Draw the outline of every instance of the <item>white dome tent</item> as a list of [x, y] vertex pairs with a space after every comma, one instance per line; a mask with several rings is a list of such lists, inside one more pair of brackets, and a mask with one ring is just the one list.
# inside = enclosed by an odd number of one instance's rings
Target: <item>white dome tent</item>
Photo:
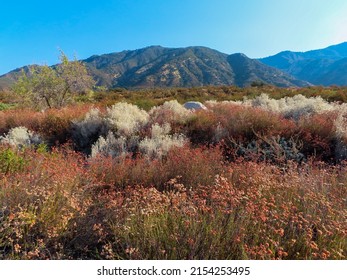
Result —
[[207, 110], [207, 107], [200, 102], [194, 101], [189, 101], [187, 102], [183, 105], [186, 109], [191, 110]]

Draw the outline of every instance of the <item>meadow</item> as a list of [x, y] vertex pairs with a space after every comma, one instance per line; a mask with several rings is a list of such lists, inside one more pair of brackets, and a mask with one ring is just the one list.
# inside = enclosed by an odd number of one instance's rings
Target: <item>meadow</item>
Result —
[[[283, 89], [264, 86], [242, 89], [231, 87], [210, 87], [187, 89], [160, 89], [133, 91], [122, 89], [77, 98], [76, 103], [62, 108], [39, 111], [28, 108], [10, 94], [0, 93], [0, 259], [274, 259], [347, 259], [347, 90], [343, 88], [325, 88]], [[202, 101], [208, 110], [188, 111], [182, 104], [189, 100]]]

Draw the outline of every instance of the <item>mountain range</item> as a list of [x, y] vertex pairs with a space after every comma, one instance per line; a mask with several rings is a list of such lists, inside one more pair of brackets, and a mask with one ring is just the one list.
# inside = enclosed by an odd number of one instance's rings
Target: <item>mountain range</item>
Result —
[[[232, 54], [230, 55], [205, 47], [168, 48], [159, 46], [152, 46], [136, 50], [129, 50], [101, 55], [93, 55], [83, 61], [98, 85], [110, 88], [122, 87], [131, 88], [158, 87], [191, 87], [207, 85], [235, 85], [241, 87], [249, 86], [254, 83], [259, 84], [269, 84], [281, 87], [303, 87], [313, 85], [347, 85], [347, 42], [326, 48], [307, 52], [296, 52], [286, 51], [261, 59], [252, 59], [241, 53]], [[0, 89], [8, 88], [16, 81], [23, 68], [26, 72], [29, 68], [26, 66], [12, 71], [0, 77]]]
[[153, 46], [133, 51], [126, 51], [98, 56], [93, 56], [84, 60], [90, 72], [99, 85], [105, 86], [109, 88], [120, 87], [190, 87], [208, 85], [236, 85], [242, 87], [249, 85], [253, 82], [260, 81], [264, 83], [285, 87], [292, 86], [303, 86], [308, 85], [308, 83], [300, 81], [283, 72], [262, 63], [257, 60], [251, 59], [242, 54], [236, 54], [228, 55], [212, 49], [204, 47], [170, 48], [166, 48], [159, 46]]
[[319, 85], [328, 86], [332, 85], [345, 86], [347, 85], [347, 42], [346, 42], [328, 47], [323, 49], [315, 50], [304, 52], [298, 52], [284, 51], [272, 56], [271, 56], [258, 60], [267, 65], [274, 67], [287, 73], [298, 79], [307, 81], [315, 85]]

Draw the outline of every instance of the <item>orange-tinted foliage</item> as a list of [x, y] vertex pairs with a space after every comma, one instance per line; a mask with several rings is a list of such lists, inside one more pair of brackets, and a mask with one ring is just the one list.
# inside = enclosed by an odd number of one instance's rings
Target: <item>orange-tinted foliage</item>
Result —
[[[160, 158], [154, 159], [139, 153], [111, 158], [99, 156], [92, 157], [73, 151], [74, 145], [70, 145], [73, 121], [83, 119], [92, 105], [83, 105], [39, 112], [23, 109], [0, 112], [0, 135], [6, 133], [13, 127], [24, 126], [42, 136], [49, 145], [49, 149], [43, 145], [34, 147], [13, 147], [0, 145], [0, 259], [347, 259], [347, 225], [346, 221], [347, 167], [344, 161], [332, 161], [338, 140], [335, 131], [335, 113], [311, 114], [296, 121], [285, 118], [279, 114], [233, 103], [211, 105], [209, 110], [196, 112], [180, 122], [171, 120], [172, 133], [184, 133], [191, 142], [180, 148], [174, 148]], [[133, 140], [138, 142], [150, 136], [150, 125], [144, 125]]]
[[[1, 259], [64, 259], [68, 258], [117, 259], [345, 259], [347, 234], [346, 213], [347, 177], [346, 166], [332, 167], [322, 164], [309, 163], [300, 165], [294, 164], [288, 165], [286, 170], [269, 164], [240, 161], [226, 164], [221, 162], [219, 149], [193, 149], [186, 147], [172, 151], [165, 160], [152, 162], [142, 158], [127, 158], [117, 161], [110, 158], [97, 158], [91, 161], [65, 147], [51, 152], [28, 150], [16, 152], [17, 156], [23, 159], [25, 163], [19, 169], [0, 174], [0, 244]], [[6, 148], [0, 148], [1, 156]]]

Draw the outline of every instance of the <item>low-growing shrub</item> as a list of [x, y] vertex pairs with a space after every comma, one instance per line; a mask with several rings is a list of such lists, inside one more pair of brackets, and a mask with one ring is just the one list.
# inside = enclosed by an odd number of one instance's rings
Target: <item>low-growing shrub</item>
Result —
[[20, 148], [32, 145], [37, 145], [41, 143], [42, 143], [42, 141], [39, 135], [31, 131], [24, 127], [15, 127], [10, 130], [4, 137], [0, 136], [0, 144], [15, 146], [19, 148]]
[[282, 98], [278, 100], [272, 99], [266, 94], [261, 94], [261, 95], [251, 100], [245, 101], [245, 104], [248, 104], [254, 107], [259, 107], [265, 110], [280, 113], [285, 117], [294, 119], [299, 120], [302, 116], [334, 110], [334, 105], [324, 100], [320, 97], [315, 97], [307, 98], [300, 94], [296, 95], [292, 97], [288, 97]]
[[157, 158], [161, 159], [164, 155], [165, 157], [171, 148], [175, 147], [183, 147], [187, 141], [185, 136], [181, 135], [173, 134], [175, 135], [169, 135], [171, 129], [170, 124], [166, 123], [162, 126], [156, 124], [152, 125], [151, 130], [151, 138], [145, 137], [139, 144], [139, 151], [146, 155], [150, 158]]
[[196, 145], [207, 145], [217, 143], [223, 139], [226, 135], [226, 131], [221, 125], [216, 114], [211, 111], [207, 111], [203, 110], [205, 111], [200, 111], [196, 112], [190, 116], [186, 123], [185, 128], [185, 132], [189, 138], [192, 143]]
[[40, 134], [44, 137], [49, 145], [49, 146], [60, 145], [70, 141], [71, 137], [71, 121], [69, 118], [63, 117], [53, 114], [46, 114], [42, 120], [40, 126], [39, 130]]
[[292, 138], [288, 139], [278, 136], [277, 137], [273, 136], [274, 137], [258, 137], [258, 139], [247, 143], [237, 143], [239, 142], [228, 140], [230, 141], [225, 142], [226, 147], [225, 154], [226, 158], [233, 161], [240, 157], [244, 159], [257, 162], [259, 161], [263, 161], [280, 165], [286, 165], [288, 162], [293, 161], [300, 163], [307, 160], [307, 156], [302, 152], [303, 144], [296, 139]]
[[[267, 92], [278, 101], [262, 96], [252, 105], [250, 100], [241, 102], [207, 102], [208, 110], [186, 113], [177, 102], [170, 102], [146, 112], [126, 103], [117, 104], [107, 109], [91, 109], [90, 105], [37, 112], [25, 109], [0, 111], [0, 131], [3, 143], [0, 147], [0, 259], [346, 259], [347, 237], [346, 213], [347, 181], [346, 163], [342, 160], [347, 159], [346, 105], [330, 104], [317, 98], [307, 100], [301, 97], [280, 99], [307, 91], [306, 96], [318, 95], [321, 91], [327, 93], [327, 89], [279, 89], [266, 87], [254, 87], [242, 90], [234, 87], [220, 87], [213, 92], [216, 99], [226, 96], [231, 99], [242, 99], [243, 94], [249, 97], [260, 95], [260, 90]], [[156, 95], [156, 105], [173, 96], [195, 96], [204, 100], [214, 88], [198, 89], [172, 89], [164, 99], [161, 90], [147, 91], [152, 96]], [[10, 142], [20, 146], [35, 143], [32, 139], [38, 132], [50, 145], [42, 143], [35, 147], [15, 148]], [[123, 100], [132, 93], [121, 89], [110, 101]], [[75, 145], [62, 144], [71, 137]], [[147, 92], [133, 93], [138, 97]], [[300, 107], [301, 99], [305, 106]]]
[[27, 109], [11, 109], [13, 110], [1, 111], [0, 112], [0, 134], [8, 133], [10, 129], [17, 127], [21, 127], [19, 126], [25, 127], [32, 131], [38, 132], [41, 122], [41, 121], [44, 116], [41, 112], [37, 112]]
[[117, 136], [123, 136], [128, 137], [133, 135], [137, 133], [143, 126], [147, 124], [149, 116], [147, 112], [138, 108], [137, 106], [130, 104], [121, 102], [115, 104], [111, 107], [107, 109], [105, 116], [105, 121], [109, 129], [113, 131]]
[[297, 126], [298, 132], [298, 138], [303, 142], [302, 152], [308, 156], [313, 156], [321, 160], [328, 160], [326, 161], [333, 160], [336, 141], [335, 124], [336, 114], [333, 112], [327, 112], [329, 113], [324, 113], [307, 116], [300, 119]]
[[193, 148], [185, 147], [176, 147], [169, 150], [166, 156], [161, 159], [155, 159], [151, 160], [144, 156], [139, 156], [135, 158], [130, 156], [123, 158], [117, 158], [98, 156], [91, 159], [89, 163], [92, 176], [96, 177], [98, 182], [102, 182], [103, 185], [111, 186], [116, 189], [132, 185], [154, 186], [160, 190], [164, 188], [165, 184], [170, 180], [177, 177], [179, 178], [179, 182], [183, 183], [188, 187], [192, 187], [198, 184], [208, 184], [213, 182], [215, 176], [222, 173], [225, 167], [223, 161], [222, 153], [219, 147], [211, 149], [203, 148]]
[[8, 104], [0, 102], [0, 111], [7, 110], [13, 107], [13, 105], [12, 104]]
[[109, 132], [106, 137], [100, 136], [98, 140], [92, 145], [91, 152], [91, 157], [95, 157], [99, 155], [105, 156], [105, 157], [109, 156], [114, 157], [123, 156], [127, 154], [128, 153], [127, 148], [127, 142], [126, 138], [122, 136], [117, 138], [115, 136], [113, 132], [109, 131]]
[[347, 160], [347, 108], [346, 104], [342, 106], [341, 107], [339, 111], [334, 124], [335, 126], [336, 141], [335, 154], [336, 159], [341, 160]]
[[238, 161], [225, 164], [219, 148], [192, 148], [186, 147], [172, 149], [162, 160], [150, 160], [144, 157], [103, 157], [87, 158], [68, 149], [53, 149], [49, 152], [41, 152], [30, 149], [8, 152], [5, 147], [0, 147], [2, 158], [13, 158], [12, 152], [21, 158], [30, 160], [30, 164], [16, 165], [9, 171], [2, 172], [0, 176], [0, 259], [345, 259], [346, 238], [345, 203], [347, 180], [346, 165], [333, 166], [309, 161], [300, 165], [292, 163], [286, 169], [264, 162]]
[[9, 148], [0, 148], [0, 173], [6, 174], [21, 171], [26, 163], [25, 159], [15, 151], [13, 149]]
[[[121, 147], [115, 142], [123, 141], [125, 146], [131, 147], [135, 145], [134, 141], [141, 130], [147, 124], [148, 118], [148, 113], [134, 105], [126, 103], [118, 103], [106, 109], [106, 113], [102, 114], [99, 109], [94, 108], [88, 112], [83, 120], [77, 120], [73, 122], [73, 140], [78, 150], [88, 154], [92, 152], [94, 157], [99, 151], [103, 150], [103, 153], [109, 153], [117, 146]], [[116, 151], [113, 151], [113, 155], [120, 154]], [[118, 138], [124, 140], [117, 140]]]
[[100, 138], [98, 137], [105, 135], [107, 132], [107, 127], [103, 118], [101, 115], [100, 110], [96, 108], [92, 108], [86, 115], [83, 120], [77, 120], [73, 121], [72, 130], [72, 136], [74, 143], [76, 146], [77, 150], [82, 151], [88, 154], [91, 152], [91, 148], [94, 143]]
[[153, 124], [157, 123], [161, 125], [165, 123], [173, 124], [174, 123], [181, 123], [185, 122], [191, 113], [189, 110], [188, 110], [182, 105], [175, 100], [171, 100], [173, 101], [167, 101], [162, 105], [154, 107], [149, 111], [150, 119], [152, 123]]

